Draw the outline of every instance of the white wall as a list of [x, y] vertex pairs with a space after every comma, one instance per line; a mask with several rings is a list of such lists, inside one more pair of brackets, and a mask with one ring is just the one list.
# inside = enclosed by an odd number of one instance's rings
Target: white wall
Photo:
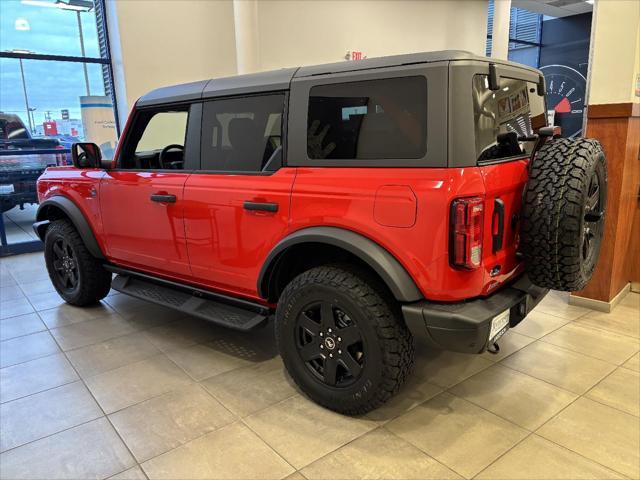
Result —
[[316, 64], [341, 61], [348, 50], [363, 51], [368, 57], [446, 49], [461, 49], [484, 55], [487, 30], [487, 0], [461, 0], [447, 1], [425, 0], [388, 0], [366, 1], [315, 0], [311, 1], [270, 0], [258, 2], [258, 20], [260, 57], [259, 62], [260, 69], [266, 70], [289, 66]]
[[588, 105], [617, 103], [638, 102], [639, 98], [634, 96], [636, 75], [640, 72], [640, 0], [598, 0], [595, 5], [592, 39]]
[[[369, 57], [445, 49], [461, 49], [484, 55], [486, 38], [487, 0], [379, 0], [375, 1], [311, 0], [266, 0], [255, 2], [256, 12], [249, 28], [256, 29], [258, 42], [255, 61], [248, 62], [258, 70], [342, 61], [347, 50], [361, 50]], [[236, 52], [236, 30], [234, 26], [234, 0], [107, 0], [107, 16], [121, 123], [136, 99], [150, 90], [162, 86], [237, 74]]]
[[107, 18], [112, 51], [120, 117], [126, 116], [127, 111], [140, 96], [156, 87], [236, 74], [235, 41], [232, 0], [207, 1], [195, 0], [166, 0], [158, 1], [136, 0], [107, 0]]

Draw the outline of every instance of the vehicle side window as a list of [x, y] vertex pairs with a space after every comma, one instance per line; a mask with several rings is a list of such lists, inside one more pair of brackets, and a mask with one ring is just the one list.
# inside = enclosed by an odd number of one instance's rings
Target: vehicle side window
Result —
[[280, 165], [282, 157], [282, 126], [285, 94], [265, 95], [222, 99], [205, 102], [203, 109], [201, 155], [201, 169], [207, 171], [254, 172], [259, 172], [272, 165]]
[[162, 110], [141, 111], [136, 115], [123, 152], [120, 168], [129, 169], [183, 169], [188, 117], [188, 106]]
[[544, 102], [544, 97], [537, 94], [536, 84], [517, 79], [501, 78], [501, 89], [496, 91], [489, 90], [488, 75], [475, 75], [473, 79], [473, 95], [476, 153], [479, 162], [487, 161], [518, 156], [525, 156], [531, 153], [535, 141], [533, 137], [536, 131], [547, 124]]
[[310, 89], [307, 132], [307, 153], [310, 159], [417, 159], [425, 156], [427, 136], [427, 80], [423, 75], [314, 86]]

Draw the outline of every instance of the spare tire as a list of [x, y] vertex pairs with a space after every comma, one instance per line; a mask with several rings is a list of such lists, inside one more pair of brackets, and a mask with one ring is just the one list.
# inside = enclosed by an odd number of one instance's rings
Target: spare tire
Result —
[[537, 153], [529, 168], [529, 179], [524, 192], [520, 250], [523, 255], [528, 275], [533, 283], [542, 287], [566, 291], [576, 291], [585, 287], [594, 272], [599, 255], [603, 235], [607, 195], [607, 173], [605, 156], [598, 141], [591, 139], [575, 139], [557, 138], [546, 141]]

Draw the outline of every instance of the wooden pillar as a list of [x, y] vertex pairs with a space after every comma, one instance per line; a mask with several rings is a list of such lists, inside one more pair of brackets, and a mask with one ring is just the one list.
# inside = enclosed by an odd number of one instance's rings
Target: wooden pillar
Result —
[[[639, 260], [640, 242], [637, 233], [633, 235], [634, 217], [638, 217], [640, 180], [640, 103], [629, 103], [589, 105], [586, 137], [598, 139], [601, 143], [607, 158], [608, 172], [608, 195], [604, 238], [597, 268], [592, 279], [585, 289], [572, 295], [576, 299], [573, 303], [580, 304], [580, 299], [589, 299], [609, 303], [634, 280], [633, 275], [638, 273], [638, 266], [633, 264]], [[601, 309], [606, 311], [610, 310], [603, 304]]]

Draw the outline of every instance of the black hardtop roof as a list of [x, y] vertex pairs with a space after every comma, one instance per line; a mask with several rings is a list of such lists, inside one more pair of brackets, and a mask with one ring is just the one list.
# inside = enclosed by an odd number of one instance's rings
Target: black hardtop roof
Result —
[[158, 88], [142, 96], [137, 102], [137, 106], [142, 107], [171, 103], [177, 103], [222, 96], [269, 92], [288, 89], [293, 78], [389, 67], [413, 64], [465, 60], [488, 62], [510, 65], [538, 72], [538, 70], [520, 64], [476, 55], [468, 51], [454, 50], [444, 50], [442, 51], [415, 53], [373, 58], [356, 61], [344, 61], [335, 63], [312, 66], [298, 67], [212, 79]]

